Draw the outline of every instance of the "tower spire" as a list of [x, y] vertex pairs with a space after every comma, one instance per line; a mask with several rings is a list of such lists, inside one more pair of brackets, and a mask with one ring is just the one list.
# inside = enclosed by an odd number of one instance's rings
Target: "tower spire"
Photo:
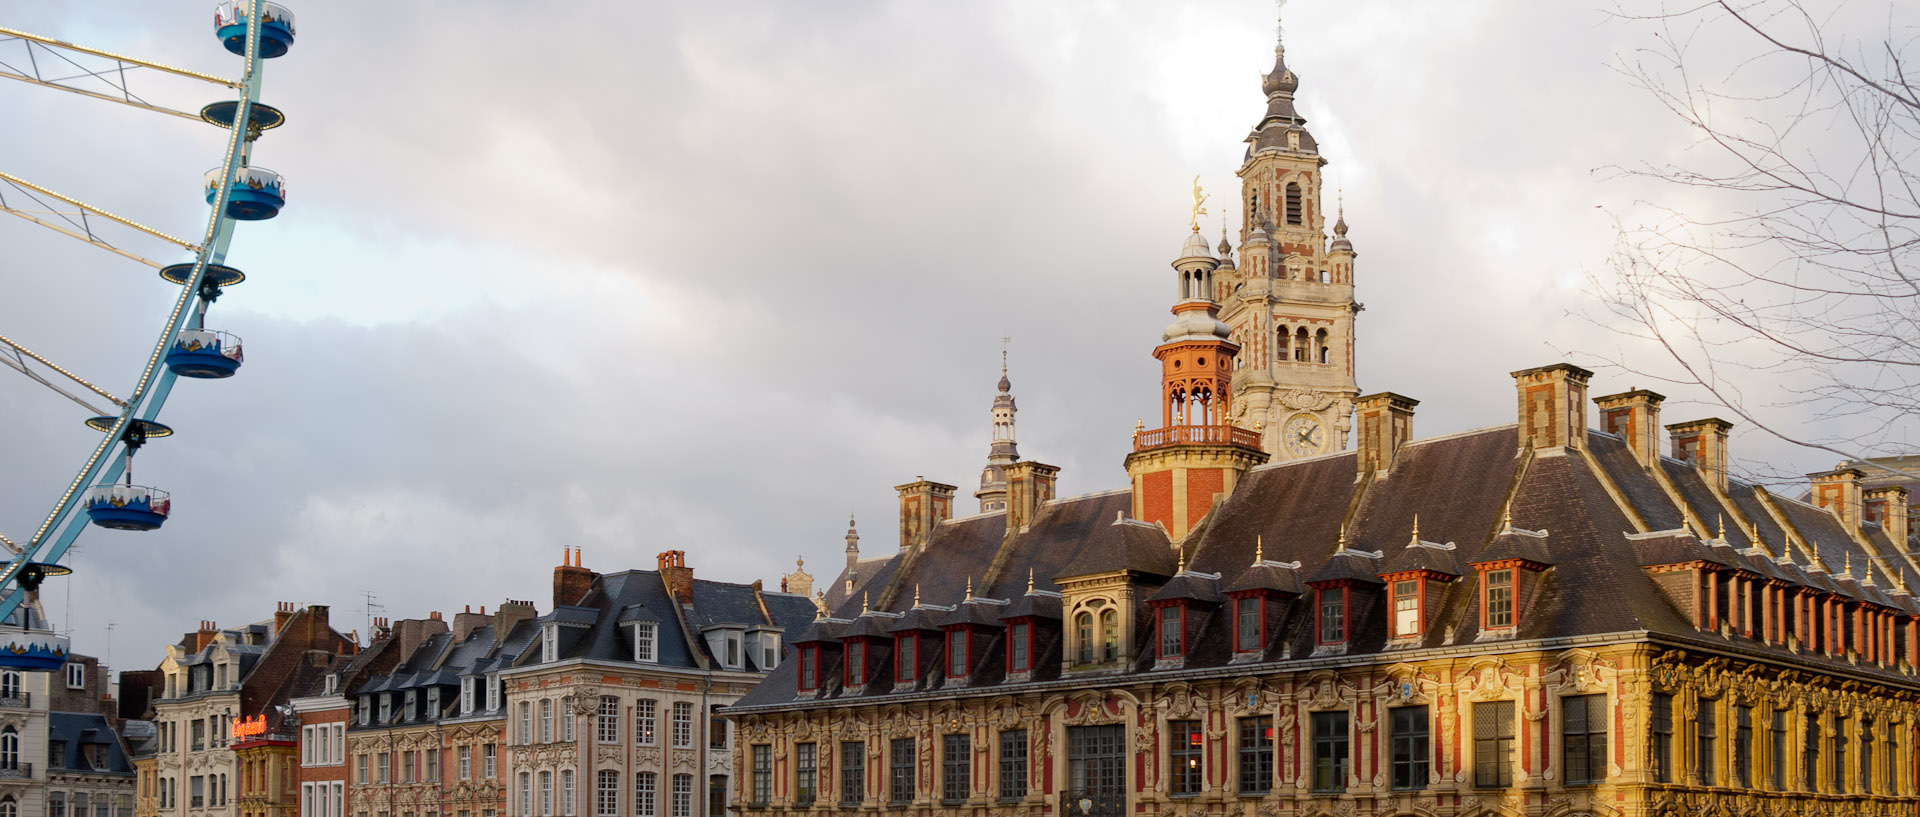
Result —
[[1002, 375], [997, 384], [997, 391], [991, 406], [991, 434], [989, 455], [981, 476], [981, 487], [975, 494], [983, 513], [1006, 509], [1008, 501], [1008, 487], [1005, 468], [1019, 459], [1015, 437], [1015, 416], [1017, 408], [1008, 374], [1008, 345], [1012, 337], [1002, 336]]

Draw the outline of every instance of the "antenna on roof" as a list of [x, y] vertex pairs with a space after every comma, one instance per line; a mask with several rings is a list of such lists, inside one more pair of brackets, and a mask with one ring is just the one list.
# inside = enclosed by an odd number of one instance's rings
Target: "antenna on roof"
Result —
[[370, 643], [375, 631], [373, 624], [375, 612], [385, 612], [386, 608], [376, 601], [377, 596], [375, 592], [370, 590], [362, 590], [361, 594], [364, 600], [364, 612], [367, 622], [367, 631], [369, 635]]

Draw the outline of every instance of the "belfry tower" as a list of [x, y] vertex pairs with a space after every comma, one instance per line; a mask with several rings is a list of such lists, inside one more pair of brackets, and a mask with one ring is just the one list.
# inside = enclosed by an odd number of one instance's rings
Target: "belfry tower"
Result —
[[1248, 147], [1238, 174], [1242, 182], [1240, 260], [1236, 268], [1223, 235], [1213, 297], [1221, 303], [1219, 314], [1242, 349], [1232, 380], [1237, 394], [1233, 417], [1238, 425], [1260, 430], [1262, 449], [1278, 460], [1295, 459], [1341, 450], [1347, 446], [1355, 397], [1354, 324], [1361, 305], [1354, 300], [1354, 252], [1343, 217], [1338, 214], [1331, 244], [1324, 234], [1323, 159], [1294, 104], [1299, 78], [1286, 66], [1283, 43], [1277, 43], [1273, 70], [1261, 78], [1267, 109], [1246, 140]]
[[1235, 359], [1242, 348], [1230, 338], [1231, 328], [1219, 319], [1215, 275], [1220, 265], [1195, 227], [1173, 265], [1179, 276], [1178, 298], [1171, 310], [1175, 317], [1152, 354], [1163, 364], [1160, 400], [1163, 412], [1161, 428], [1135, 430], [1133, 451], [1125, 460], [1131, 484], [1134, 518], [1163, 525], [1177, 543], [1206, 515], [1217, 495], [1230, 494], [1244, 471], [1269, 460], [1255, 432], [1233, 425]]
[[1008, 499], [1008, 485], [1006, 467], [1019, 460], [1015, 437], [1015, 414], [1017, 410], [1007, 373], [1005, 354], [1003, 350], [1002, 376], [998, 383], [998, 392], [992, 403], [992, 431], [988, 461], [981, 476], [981, 487], [975, 493], [982, 513], [1006, 509]]

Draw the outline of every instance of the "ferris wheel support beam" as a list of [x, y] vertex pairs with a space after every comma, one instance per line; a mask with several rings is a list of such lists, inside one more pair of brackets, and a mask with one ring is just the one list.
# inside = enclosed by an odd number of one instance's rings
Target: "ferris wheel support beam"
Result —
[[24, 566], [35, 561], [48, 543], [48, 534], [67, 518], [67, 525], [48, 550], [44, 561], [52, 562], [64, 555], [87, 522], [85, 515], [73, 516], [83, 489], [103, 475], [109, 481], [119, 478], [130, 454], [120, 440], [134, 417], [149, 421], [159, 413], [175, 380], [174, 372], [161, 364], [168, 347], [183, 328], [197, 324], [198, 309], [191, 308], [198, 295], [209, 265], [223, 263], [233, 235], [235, 221], [228, 213], [229, 198], [240, 172], [247, 166], [252, 144], [246, 126], [253, 105], [258, 102], [264, 65], [259, 48], [262, 29], [256, 10], [261, 0], [245, 0], [250, 9], [244, 52], [246, 66], [241, 95], [235, 111], [222, 174], [225, 180], [215, 195], [205, 239], [197, 248], [193, 269], [173, 307], [162, 332], [122, 412], [45, 520], [21, 549], [21, 553], [0, 569], [0, 621], [13, 614], [27, 593], [15, 580]]
[[[89, 216], [96, 216], [131, 228], [197, 253], [201, 250], [201, 246], [49, 189], [0, 170], [0, 179], [39, 204], [46, 204], [38, 196], [45, 196], [59, 201], [78, 209], [77, 213], [65, 213], [50, 209], [37, 211], [23, 209], [5, 201], [4, 195], [0, 193], [0, 210], [19, 216], [104, 248], [127, 255], [95, 236], [89, 222]], [[84, 237], [32, 216], [36, 213], [59, 216], [80, 229]], [[136, 256], [129, 256], [157, 267], [161, 265]]]
[[[141, 67], [237, 89], [246, 87], [247, 79], [235, 80], [83, 46], [57, 39], [0, 26], [0, 44], [18, 40], [30, 46], [36, 45], [56, 55], [63, 51], [83, 54], [115, 61], [122, 72], [128, 67]], [[36, 63], [28, 69], [36, 79], [42, 76]], [[60, 59], [71, 63], [70, 59], [61, 54]], [[249, 31], [249, 48], [254, 38]], [[105, 72], [85, 72], [89, 74], [96, 74]]]

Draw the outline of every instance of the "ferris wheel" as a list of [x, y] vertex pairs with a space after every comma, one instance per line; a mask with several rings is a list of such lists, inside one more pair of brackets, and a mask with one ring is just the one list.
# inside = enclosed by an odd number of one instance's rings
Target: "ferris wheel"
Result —
[[[0, 327], [0, 362], [87, 409], [84, 423], [102, 434], [50, 512], [18, 543], [0, 534], [0, 546], [10, 553], [0, 568], [0, 669], [57, 670], [65, 663], [69, 643], [21, 602], [47, 577], [72, 572], [59, 563], [88, 525], [117, 530], [145, 531], [161, 528], [173, 509], [168, 492], [133, 482], [132, 460], [147, 443], [174, 433], [158, 419], [177, 378], [220, 379], [236, 375], [244, 360], [241, 339], [206, 324], [209, 306], [246, 276], [226, 260], [237, 223], [273, 218], [285, 204], [286, 183], [277, 173], [253, 164], [253, 148], [261, 134], [284, 123], [282, 111], [260, 102], [264, 60], [286, 55], [295, 40], [295, 20], [288, 8], [262, 0], [219, 3], [213, 16], [214, 34], [225, 50], [244, 59], [240, 79], [230, 79], [0, 27], [0, 77], [219, 127], [228, 132], [225, 152], [204, 176], [203, 197], [210, 209], [199, 241], [178, 238], [0, 169], [0, 210], [157, 270], [161, 278], [180, 287], [165, 315], [164, 326], [130, 391], [122, 398], [37, 353]], [[219, 98], [194, 113], [156, 102], [139, 86], [150, 80], [188, 83]], [[176, 247], [193, 257], [189, 262], [162, 264], [135, 253], [120, 236], [129, 232]]]

